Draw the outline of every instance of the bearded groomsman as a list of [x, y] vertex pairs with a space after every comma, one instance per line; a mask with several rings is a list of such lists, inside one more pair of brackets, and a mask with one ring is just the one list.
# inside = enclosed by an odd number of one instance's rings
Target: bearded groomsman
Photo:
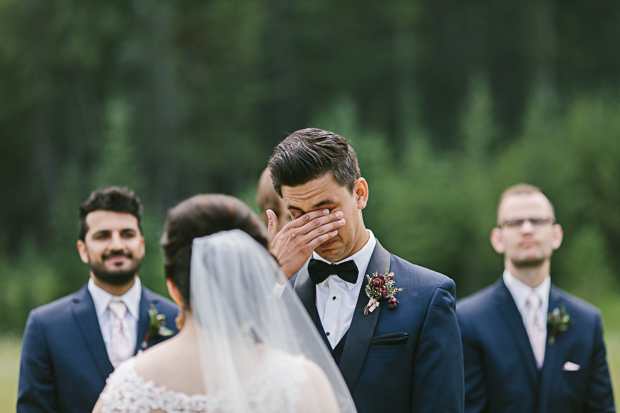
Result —
[[[369, 197], [369, 184], [361, 177], [355, 152], [345, 139], [331, 132], [318, 129], [305, 129], [294, 132], [279, 144], [268, 164], [275, 190], [284, 200], [293, 220], [278, 232], [278, 221], [273, 211], [268, 211], [272, 251], [289, 279], [295, 276], [294, 287], [336, 362], [350, 391], [359, 412], [463, 412], [463, 372], [461, 343], [455, 312], [455, 283], [448, 277], [405, 261], [384, 249], [371, 231], [365, 228], [362, 212]], [[367, 277], [376, 275], [369, 284]], [[372, 298], [366, 296], [367, 287]]]
[[540, 189], [530, 185], [521, 184], [509, 188], [501, 195], [498, 208], [497, 225], [491, 232], [491, 243], [497, 252], [504, 255], [505, 271], [497, 283], [457, 303], [457, 312], [463, 343], [465, 374], [465, 411], [469, 413], [479, 412], [494, 413], [548, 413], [615, 412], [613, 396], [603, 339], [601, 316], [598, 310], [586, 302], [568, 294], [550, 283], [550, 256], [561, 244], [563, 235], [562, 228], [555, 221], [554, 207]]
[[[90, 267], [90, 278], [86, 286], [73, 294], [34, 310], [30, 313], [23, 338], [17, 406], [17, 413], [52, 412], [91, 412], [109, 374], [122, 362], [136, 354], [139, 349], [148, 347], [161, 341], [176, 331], [173, 320], [178, 313], [176, 305], [142, 286], [138, 274], [144, 254], [144, 241], [141, 224], [141, 202], [132, 192], [123, 188], [112, 187], [92, 192], [89, 198], [80, 206], [78, 251], [81, 259]], [[171, 331], [161, 329], [155, 334], [159, 327], [149, 319], [152, 309], [165, 318], [164, 322]]]

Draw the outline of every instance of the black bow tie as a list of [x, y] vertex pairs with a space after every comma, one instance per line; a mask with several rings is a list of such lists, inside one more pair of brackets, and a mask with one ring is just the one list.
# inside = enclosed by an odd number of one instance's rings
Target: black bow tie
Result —
[[354, 284], [357, 280], [359, 272], [354, 260], [350, 260], [339, 264], [329, 264], [325, 262], [311, 258], [308, 267], [309, 276], [315, 284], [319, 284], [327, 279], [331, 275], [336, 275], [344, 281]]

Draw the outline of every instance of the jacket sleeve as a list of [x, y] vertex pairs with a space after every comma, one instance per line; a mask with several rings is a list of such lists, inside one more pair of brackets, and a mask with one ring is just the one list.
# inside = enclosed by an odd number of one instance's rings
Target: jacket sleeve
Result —
[[611, 383], [606, 356], [606, 351], [603, 337], [602, 324], [600, 314], [597, 314], [596, 321], [594, 350], [591, 361], [591, 370], [587, 394], [586, 407], [584, 411], [590, 413], [610, 413], [615, 412], [613, 393]]
[[470, 325], [456, 309], [461, 333], [464, 362], [465, 405], [465, 413], [478, 413], [485, 412], [488, 400], [487, 378], [481, 348], [476, 336], [470, 329]]
[[463, 356], [460, 334], [455, 312], [455, 283], [451, 280], [447, 280], [437, 288], [431, 301], [422, 329], [414, 357], [412, 400], [411, 412], [424, 412], [462, 413], [464, 408]]
[[59, 412], [53, 367], [49, 354], [45, 338], [39, 322], [35, 312], [30, 312], [23, 338], [18, 390], [17, 413]]

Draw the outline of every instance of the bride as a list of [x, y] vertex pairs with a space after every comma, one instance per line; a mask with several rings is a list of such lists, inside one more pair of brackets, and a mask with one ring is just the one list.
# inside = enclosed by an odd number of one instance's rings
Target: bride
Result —
[[223, 195], [198, 195], [180, 203], [169, 212], [162, 241], [164, 251], [166, 282], [171, 296], [182, 309], [182, 331], [174, 337], [142, 353], [120, 365], [110, 377], [93, 412], [184, 412], [355, 412], [354, 404], [342, 377], [311, 321], [291, 287], [287, 285], [282, 294], [275, 292], [277, 283], [284, 284], [285, 280], [276, 263], [267, 250], [266, 232], [257, 215], [238, 199]]

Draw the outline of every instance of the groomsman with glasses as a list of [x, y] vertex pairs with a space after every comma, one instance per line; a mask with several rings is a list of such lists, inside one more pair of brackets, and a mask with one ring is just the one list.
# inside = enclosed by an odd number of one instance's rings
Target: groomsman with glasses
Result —
[[[125, 188], [111, 187], [106, 189], [93, 191], [88, 199], [80, 206], [78, 252], [82, 261], [89, 266], [90, 276], [86, 285], [75, 293], [33, 310], [29, 316], [24, 334], [20, 367], [17, 407], [17, 413], [60, 412], [91, 412], [108, 377], [117, 366], [138, 352], [163, 340], [176, 331], [174, 320], [178, 313], [178, 306], [142, 286], [138, 274], [144, 254], [144, 241], [141, 222], [142, 205], [133, 192]], [[151, 316], [153, 310], [165, 318], [166, 325], [172, 331], [160, 330], [164, 334], [153, 334]]]
[[520, 184], [509, 188], [501, 195], [498, 208], [497, 225], [491, 232], [491, 243], [497, 252], [504, 255], [505, 268], [502, 277], [493, 285], [457, 303], [457, 313], [463, 345], [465, 378], [465, 413], [554, 413], [615, 412], [614, 403], [603, 338], [601, 315], [592, 305], [555, 287], [550, 280], [550, 259], [553, 251], [560, 247], [564, 235], [561, 226], [555, 222], [554, 207], [540, 189], [530, 185]]

